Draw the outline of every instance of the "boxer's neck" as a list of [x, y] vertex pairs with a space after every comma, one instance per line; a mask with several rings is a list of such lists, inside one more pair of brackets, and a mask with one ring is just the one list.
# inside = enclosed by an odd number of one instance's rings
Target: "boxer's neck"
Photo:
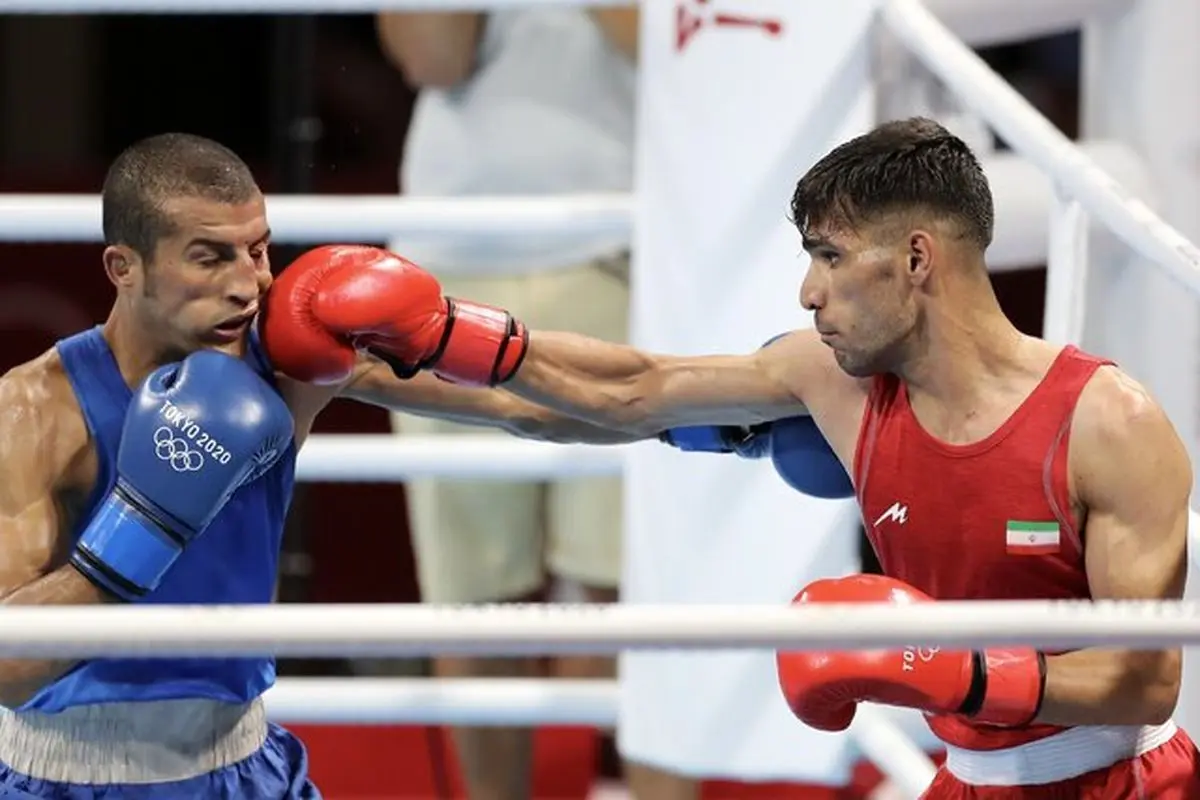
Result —
[[134, 319], [132, 314], [123, 311], [118, 307], [114, 307], [103, 327], [102, 331], [124, 380], [131, 387], [137, 387], [154, 370], [160, 366], [180, 359], [186, 354], [165, 343], [153, 332], [147, 330]]
[[970, 409], [990, 393], [995, 381], [1019, 366], [1025, 338], [1005, 315], [989, 284], [946, 293], [939, 302], [930, 302], [924, 310], [922, 323], [903, 365], [897, 372], [906, 383], [910, 397], [919, 401], [922, 397], [946, 409]]

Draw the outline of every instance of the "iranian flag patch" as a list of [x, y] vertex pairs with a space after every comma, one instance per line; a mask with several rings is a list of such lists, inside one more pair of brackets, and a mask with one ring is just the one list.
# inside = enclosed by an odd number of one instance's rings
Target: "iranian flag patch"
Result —
[[1006, 552], [1015, 555], [1047, 555], [1059, 553], [1060, 548], [1060, 528], [1057, 522], [1041, 522], [1009, 520], [1006, 526]]

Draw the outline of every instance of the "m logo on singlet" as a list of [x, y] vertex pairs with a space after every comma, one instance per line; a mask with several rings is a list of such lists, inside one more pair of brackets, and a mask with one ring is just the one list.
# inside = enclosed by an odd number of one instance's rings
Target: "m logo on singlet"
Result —
[[895, 502], [877, 518], [873, 524], [873, 527], [877, 527], [887, 519], [900, 525], [906, 524], [908, 507], [898, 501]]

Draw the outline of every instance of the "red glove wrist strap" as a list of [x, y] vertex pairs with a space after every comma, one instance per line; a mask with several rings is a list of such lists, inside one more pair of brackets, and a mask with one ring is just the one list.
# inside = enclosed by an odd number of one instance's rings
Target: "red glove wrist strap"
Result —
[[1007, 726], [1021, 726], [1032, 722], [1040, 710], [1044, 693], [1045, 677], [1045, 662], [1043, 654], [1031, 648], [995, 649], [974, 653], [974, 675], [971, 688], [958, 712], [978, 722]]
[[486, 305], [447, 298], [447, 322], [445, 332], [437, 349], [427, 362], [436, 374], [450, 381], [485, 386], [493, 386], [510, 380], [522, 363], [528, 347], [528, 333], [525, 327], [505, 311]]

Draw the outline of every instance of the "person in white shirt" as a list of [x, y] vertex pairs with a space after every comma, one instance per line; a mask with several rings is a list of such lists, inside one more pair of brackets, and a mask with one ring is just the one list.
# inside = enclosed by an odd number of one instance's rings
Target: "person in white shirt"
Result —
[[[380, 13], [376, 24], [383, 52], [419, 92], [401, 165], [401, 191], [408, 195], [450, 197], [630, 192], [633, 178], [638, 20], [636, 8], [517, 8], [492, 12]], [[546, 599], [551, 577], [576, 589], [574, 597], [599, 602], [615, 602], [621, 571], [622, 486], [619, 477], [563, 480], [546, 484], [444, 480], [413, 481], [407, 489], [422, 599], [440, 603], [525, 602]], [[629, 241], [613, 236], [530, 236], [504, 247], [454, 241], [397, 240], [391, 248], [439, 276], [447, 293], [507, 308], [533, 327], [574, 331], [617, 343], [627, 340]], [[470, 800], [522, 800], [530, 796], [531, 734], [528, 729], [466, 728], [454, 732]], [[537, 676], [543, 663], [534, 659], [443, 658], [436, 661], [437, 674], [450, 677]], [[631, 764], [627, 776], [637, 797], [687, 800], [696, 794], [695, 782]], [[444, 422], [396, 414], [392, 425], [400, 434], [480, 432]], [[612, 677], [613, 659], [566, 659], [551, 673], [576, 677]]]

